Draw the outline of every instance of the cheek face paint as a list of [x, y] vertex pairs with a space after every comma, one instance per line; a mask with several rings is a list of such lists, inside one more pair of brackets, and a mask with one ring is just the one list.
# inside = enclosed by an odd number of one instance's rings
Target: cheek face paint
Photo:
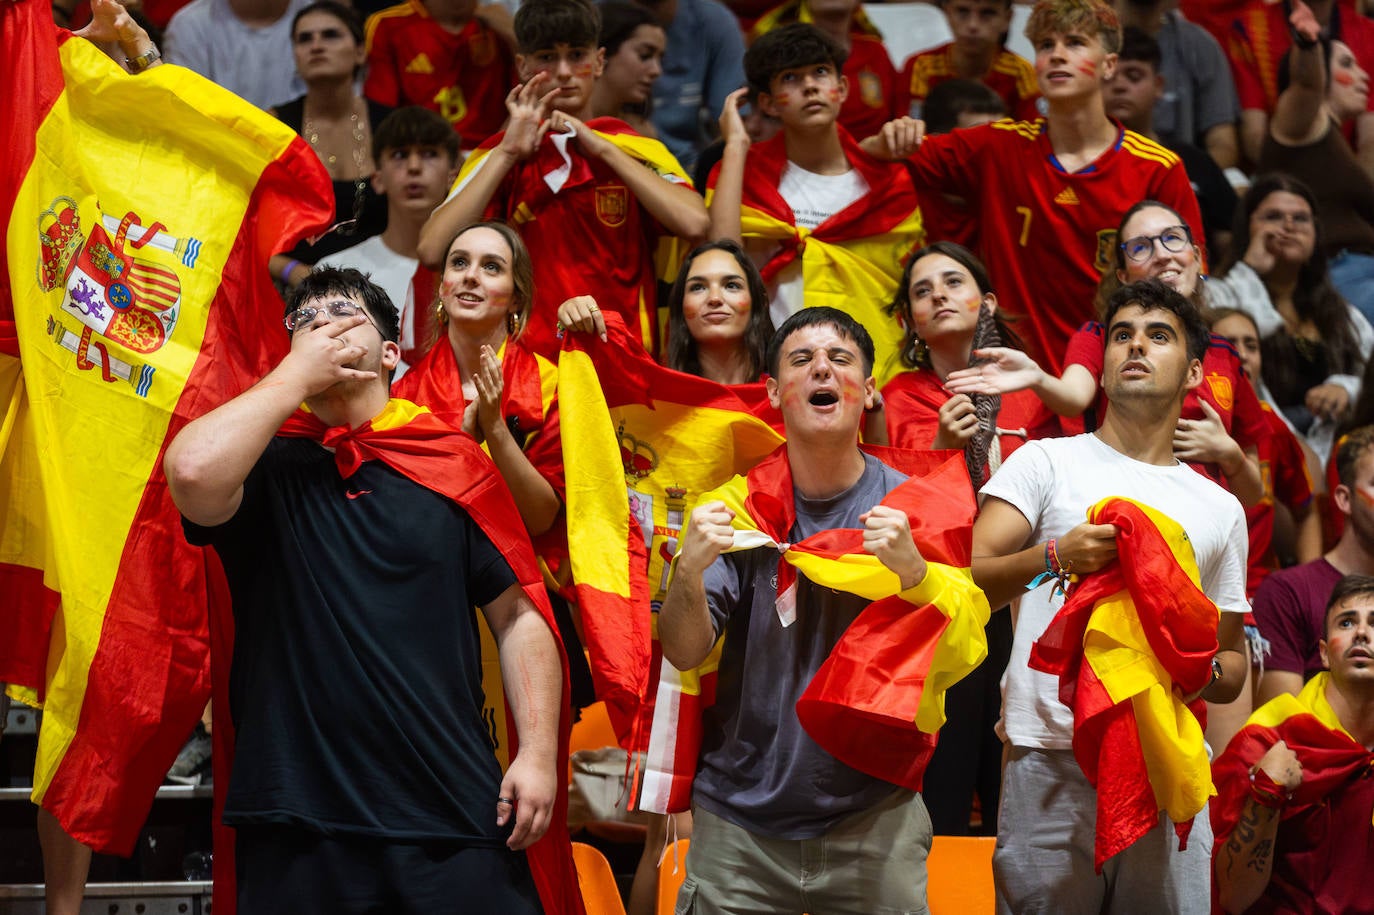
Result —
[[774, 94], [773, 96], [775, 104], [780, 107], [786, 106], [790, 103], [791, 95], [791, 91], [785, 91]]
[[838, 103], [840, 100], [840, 89], [836, 87], [829, 90], [828, 94], [830, 101]]
[[845, 377], [841, 379], [840, 389], [842, 402], [849, 402], [862, 401], [865, 393], [862, 383], [850, 377]]
[[585, 64], [581, 64], [573, 68], [572, 72], [575, 78], [580, 79], [589, 79], [594, 75], [595, 67], [591, 62]]
[[1360, 500], [1366, 507], [1374, 509], [1374, 495], [1362, 486], [1356, 486], [1354, 490]]
[[1082, 64], [1076, 68], [1080, 73], [1087, 76], [1094, 77], [1097, 75], [1097, 69], [1095, 65]]
[[1343, 70], [1337, 70], [1332, 75], [1332, 79], [1335, 83], [1344, 87], [1349, 87], [1353, 85], [1355, 81], [1353, 76], [1349, 71]]

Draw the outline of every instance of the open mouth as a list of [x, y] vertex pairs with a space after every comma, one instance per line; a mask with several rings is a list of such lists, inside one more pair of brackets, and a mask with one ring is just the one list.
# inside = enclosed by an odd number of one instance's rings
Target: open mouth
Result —
[[839, 400], [838, 395], [831, 391], [818, 391], [811, 395], [809, 402], [814, 406], [818, 406], [822, 407], [836, 404]]

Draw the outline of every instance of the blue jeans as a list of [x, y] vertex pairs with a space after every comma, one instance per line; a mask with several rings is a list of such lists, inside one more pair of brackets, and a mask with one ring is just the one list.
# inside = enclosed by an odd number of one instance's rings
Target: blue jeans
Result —
[[1330, 259], [1329, 270], [1333, 284], [1344, 298], [1374, 324], [1374, 255], [1365, 254], [1348, 251], [1343, 251]]

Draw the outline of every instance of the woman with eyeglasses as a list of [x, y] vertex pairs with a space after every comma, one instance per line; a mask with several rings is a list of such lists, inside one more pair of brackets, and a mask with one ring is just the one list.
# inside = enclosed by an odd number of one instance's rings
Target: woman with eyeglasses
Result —
[[381, 233], [386, 228], [386, 201], [372, 187], [371, 178], [376, 169], [372, 149], [372, 130], [392, 109], [363, 98], [356, 92], [355, 78], [366, 61], [364, 30], [355, 10], [337, 0], [318, 0], [296, 13], [291, 32], [296, 68], [306, 86], [306, 94], [274, 109], [272, 113], [305, 139], [330, 174], [335, 196], [335, 227], [311, 244], [304, 241], [290, 252], [274, 255], [270, 261], [271, 276], [287, 289], [299, 283], [318, 260]]
[[[1204, 383], [1187, 394], [1174, 443], [1176, 457], [1228, 488], [1245, 505], [1255, 504], [1264, 494], [1256, 455], [1258, 442], [1266, 432], [1261, 408], [1232, 347], [1215, 336], [1203, 359]], [[1007, 392], [1030, 387], [1053, 411], [1066, 418], [1066, 431], [1093, 430], [1106, 405], [1100, 383], [1104, 350], [1104, 327], [1095, 321], [1083, 326], [1069, 339], [1062, 376], [1051, 376], [1023, 352], [1001, 348], [981, 350], [974, 354], [989, 361], [952, 374], [946, 383], [950, 390], [964, 392]], [[1169, 206], [1147, 199], [1127, 210], [1118, 227], [1114, 271], [1107, 271], [1098, 290], [1099, 305], [1122, 285], [1153, 277], [1199, 305], [1206, 294], [1201, 280], [1202, 254], [1183, 218]]]
[[1235, 226], [1233, 251], [1243, 256], [1223, 269], [1226, 284], [1208, 298], [1211, 305], [1241, 309], [1253, 318], [1261, 334], [1262, 377], [1267, 399], [1325, 460], [1330, 451], [1335, 430], [1360, 392], [1360, 376], [1374, 344], [1374, 328], [1333, 286], [1321, 240], [1323, 228], [1316, 218], [1315, 200], [1309, 188], [1290, 176], [1276, 173], [1257, 177], [1242, 199]]

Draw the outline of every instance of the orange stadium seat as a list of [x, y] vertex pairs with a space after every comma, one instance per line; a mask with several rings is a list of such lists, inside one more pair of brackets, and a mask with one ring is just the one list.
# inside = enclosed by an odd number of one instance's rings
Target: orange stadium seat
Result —
[[928, 902], [932, 915], [990, 915], [996, 909], [991, 864], [996, 839], [991, 837], [969, 837], [935, 836], [927, 864], [928, 876]]
[[573, 842], [572, 847], [579, 885], [588, 915], [625, 915], [625, 910], [615, 878], [609, 863], [600, 851], [586, 843]]

